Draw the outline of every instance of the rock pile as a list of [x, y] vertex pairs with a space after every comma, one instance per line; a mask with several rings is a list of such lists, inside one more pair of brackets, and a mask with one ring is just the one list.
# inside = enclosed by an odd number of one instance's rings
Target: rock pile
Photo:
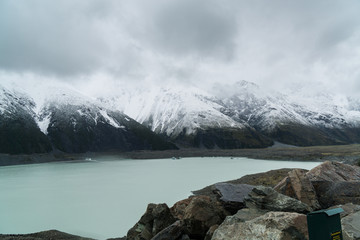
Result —
[[[302, 240], [308, 238], [306, 214], [314, 210], [339, 207], [343, 208], [344, 212], [340, 214], [344, 240], [360, 240], [360, 167], [348, 165], [337, 162], [325, 162], [310, 171], [299, 169], [286, 169], [274, 170], [260, 174], [249, 175], [237, 180], [223, 183], [218, 183], [194, 192], [193, 196], [175, 203], [170, 209], [166, 204], [149, 204], [145, 213], [135, 225], [128, 231], [127, 236], [115, 239], [122, 240], [234, 240], [243, 239], [252, 240], [259, 239], [286, 240], [295, 239]], [[61, 239], [86, 239], [80, 237], [56, 231], [49, 231], [24, 235], [0, 235], [0, 239], [12, 240], [34, 239], [38, 240]]]
[[341, 214], [344, 239], [360, 239], [360, 204], [360, 182], [360, 167], [348, 165], [337, 162], [326, 162], [309, 171], [301, 169], [289, 169], [285, 172], [281, 170], [282, 177], [277, 184], [273, 184], [274, 176], [274, 171], [261, 175], [257, 174], [256, 177], [260, 177], [262, 182], [266, 182], [267, 176], [272, 183], [265, 186], [254, 186], [254, 177], [248, 177], [225, 183], [218, 183], [198, 191], [194, 191], [195, 195], [176, 203], [170, 208], [164, 204], [149, 204], [147, 211], [128, 233], [125, 239], [130, 240], [184, 240], [201, 239], [210, 240], [267, 239], [281, 240], [294, 239], [308, 239], [306, 214], [312, 211], [332, 207], [342, 207], [345, 211]]

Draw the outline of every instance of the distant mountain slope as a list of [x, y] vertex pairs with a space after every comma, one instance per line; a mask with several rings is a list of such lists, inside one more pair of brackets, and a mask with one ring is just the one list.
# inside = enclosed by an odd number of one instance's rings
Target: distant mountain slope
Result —
[[[356, 103], [349, 103], [350, 99], [343, 99], [342, 104], [336, 103], [334, 95], [324, 94], [313, 96], [305, 96], [297, 95], [289, 96], [275, 92], [271, 93], [262, 91], [257, 85], [245, 81], [241, 81], [231, 86], [232, 93], [227, 96], [222, 98], [223, 105], [222, 112], [237, 121], [246, 121], [253, 127], [263, 134], [277, 141], [298, 146], [321, 145], [342, 144], [360, 142], [360, 111], [356, 110]], [[217, 89], [221, 92], [221, 86]]]
[[166, 135], [181, 146], [194, 147], [217, 148], [233, 148], [256, 147], [264, 147], [272, 145], [272, 141], [260, 134], [243, 120], [235, 120], [220, 111], [222, 107], [216, 98], [199, 89], [190, 87], [185, 88], [184, 87], [167, 87], [136, 89], [128, 89], [124, 90], [119, 94], [109, 99], [101, 99], [112, 108], [122, 111], [157, 133]]
[[46, 94], [44, 101], [43, 106], [36, 106], [36, 104], [31, 98], [20, 92], [13, 92], [3, 87], [1, 88], [0, 129], [0, 142], [1, 140], [0, 152], [5, 153], [31, 153], [48, 152], [55, 149], [67, 152], [110, 151], [126, 151], [146, 149], [153, 150], [175, 149], [176, 146], [168, 142], [162, 137], [155, 134], [150, 130], [124, 114], [119, 112], [107, 109], [100, 104], [84, 96], [77, 92], [63, 89], [50, 89]]
[[7, 89], [7, 88], [0, 86], [0, 152], [5, 153], [39, 153], [51, 151], [51, 144], [45, 135], [40, 130], [34, 119], [35, 114], [33, 110], [35, 104], [30, 97], [23, 93]]
[[[299, 146], [341, 144], [360, 142], [360, 120], [359, 101], [345, 97], [340, 104], [336, 96], [324, 93], [306, 96], [299, 93], [288, 95], [276, 92], [265, 91], [255, 84], [245, 81], [241, 81], [233, 85], [217, 84], [212, 91], [207, 92], [194, 87], [180, 87], [176, 86], [129, 89], [124, 89], [113, 97], [101, 99], [113, 108], [118, 109], [154, 131], [166, 135], [181, 145], [212, 148], [264, 147], [272, 144], [272, 140]], [[227, 142], [230, 138], [234, 142]]]
[[173, 149], [177, 147], [216, 148], [230, 149], [235, 148], [257, 148], [271, 146], [274, 141], [297, 146], [325, 145], [355, 143], [360, 142], [360, 103], [359, 99], [345, 97], [324, 92], [315, 94], [297, 90], [290, 93], [284, 93], [265, 91], [255, 84], [243, 80], [235, 84], [228, 85], [223, 83], [215, 85], [214, 89], [206, 91], [193, 86], [144, 86], [140, 88], [123, 87], [116, 90], [114, 95], [102, 96], [96, 99], [88, 97], [79, 92], [60, 87], [42, 88], [37, 92], [25, 93], [17, 87], [0, 86], [0, 153], [29, 153], [48, 152], [55, 149], [66, 152], [109, 151], [127, 151], [145, 149], [154, 150]]

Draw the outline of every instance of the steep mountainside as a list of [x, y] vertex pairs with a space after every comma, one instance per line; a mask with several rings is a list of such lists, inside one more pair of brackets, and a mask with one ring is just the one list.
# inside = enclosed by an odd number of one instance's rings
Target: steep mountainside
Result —
[[[101, 100], [112, 107], [121, 111], [158, 133], [164, 134], [181, 144], [188, 143], [192, 146], [219, 147], [231, 148], [255, 146], [267, 146], [271, 143], [270, 139], [289, 144], [301, 146], [355, 143], [360, 141], [360, 120], [359, 101], [348, 98], [341, 99], [335, 95], [322, 93], [308, 96], [298, 92], [288, 95], [276, 92], [265, 91], [255, 84], [243, 80], [233, 85], [217, 84], [212, 91], [206, 92], [194, 87], [161, 87], [130, 89], [125, 89], [113, 97]], [[225, 139], [235, 139], [242, 144], [227, 144]]]
[[166, 135], [179, 144], [183, 146], [214, 148], [233, 148], [256, 147], [264, 147], [272, 145], [272, 141], [260, 134], [248, 124], [240, 119], [235, 120], [218, 110], [222, 108], [216, 98], [196, 88], [168, 87], [158, 87], [160, 88], [135, 89], [137, 90], [127, 89], [120, 94], [110, 99], [102, 99], [102, 101], [107, 103], [111, 107], [122, 111], [157, 133]]
[[67, 152], [110, 151], [125, 151], [145, 149], [154, 150], [175, 149], [176, 147], [151, 131], [124, 114], [117, 111], [112, 111], [104, 107], [100, 104], [84, 96], [77, 92], [61, 89], [49, 89], [43, 101], [43, 105], [39, 106], [29, 97], [20, 92], [13, 92], [2, 87], [1, 102], [0, 126], [1, 132], [0, 136], [1, 144], [0, 152], [5, 153], [21, 153], [48, 152], [55, 149]]
[[227, 97], [222, 96], [223, 107], [220, 111], [236, 120], [241, 120], [247, 122], [261, 133], [283, 143], [291, 144], [301, 146], [316, 145], [341, 144], [358, 142], [360, 139], [359, 131], [360, 123], [360, 113], [356, 108], [356, 103], [346, 98], [339, 100], [336, 96], [328, 94], [319, 94], [315, 96], [293, 95], [286, 95], [278, 93], [263, 92], [257, 85], [243, 81], [231, 86], [232, 92]]
[[33, 110], [35, 104], [30, 97], [25, 94], [5, 88], [0, 85], [0, 153], [36, 153], [47, 152], [51, 150], [51, 145], [48, 139], [40, 130], [34, 118], [35, 114]]
[[19, 88], [0, 85], [0, 153], [36, 153], [57, 150], [68, 152], [107, 151], [127, 151], [143, 149], [159, 150], [176, 148], [169, 140], [180, 147], [223, 148], [267, 147], [272, 145], [274, 141], [292, 145], [303, 146], [356, 143], [360, 142], [360, 103], [358, 99], [345, 97], [324, 92], [316, 94], [298, 90], [287, 94], [262, 90], [259, 86], [244, 80], [232, 85], [218, 84], [211, 90], [205, 91], [196, 87], [166, 86], [149, 86], [138, 88], [123, 87], [115, 91], [114, 95], [102, 96], [96, 99], [88, 97], [77, 91], [59, 87], [39, 88], [38, 92], [27, 92]]

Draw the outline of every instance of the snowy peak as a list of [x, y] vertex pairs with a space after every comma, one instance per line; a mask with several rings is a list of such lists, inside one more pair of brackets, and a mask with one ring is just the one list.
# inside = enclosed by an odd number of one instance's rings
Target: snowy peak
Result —
[[161, 87], [157, 88], [129, 90], [125, 91], [120, 95], [111, 99], [105, 100], [108, 104], [130, 116], [139, 122], [147, 126], [157, 133], [163, 133], [171, 137], [175, 137], [184, 132], [188, 135], [195, 133], [199, 129], [205, 129], [211, 127], [224, 128], [228, 127], [243, 128], [244, 124], [233, 120], [219, 111], [222, 106], [217, 101], [217, 99], [204, 92], [194, 88], [168, 87]]
[[0, 85], [0, 114], [4, 116], [10, 116], [13, 114], [15, 114], [20, 111], [29, 113], [33, 116], [35, 114], [33, 110], [35, 107], [35, 103], [27, 94], [17, 91], [13, 89], [9, 89], [5, 87]]
[[[37, 97], [38, 102], [37, 104], [29, 97], [20, 97], [25, 95], [21, 93], [15, 95], [10, 91], [3, 89], [1, 95], [2, 111], [0, 115], [0, 142], [6, 141], [10, 143], [4, 147], [0, 146], [0, 152], [11, 153], [21, 153], [48, 152], [52, 149], [68, 152], [109, 151], [124, 151], [146, 149], [155, 149], [159, 150], [176, 148], [175, 146], [132, 119], [121, 112], [107, 109], [102, 103], [71, 90], [65, 88], [63, 89], [50, 89], [44, 93], [42, 97]], [[27, 134], [21, 142], [17, 137]], [[2, 124], [6, 118], [8, 119], [9, 124]], [[28, 139], [33, 139], [32, 142], [35, 146], [28, 143]], [[17, 111], [11, 111], [15, 106]], [[13, 137], [13, 141], [8, 141]]]

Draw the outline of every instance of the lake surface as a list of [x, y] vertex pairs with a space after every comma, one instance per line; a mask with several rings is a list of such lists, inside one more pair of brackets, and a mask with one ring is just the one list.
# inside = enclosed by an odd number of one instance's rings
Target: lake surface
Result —
[[214, 183], [240, 178], [244, 175], [281, 168], [299, 168], [310, 169], [318, 165], [318, 162], [272, 161], [266, 160], [258, 160], [243, 158], [207, 157], [205, 158], [185, 158], [176, 160], [168, 159], [153, 160], [103, 159], [99, 158], [94, 161], [48, 163], [43, 164], [0, 167], [0, 233], [27, 233], [55, 229], [78, 235], [100, 239], [124, 236], [129, 228], [134, 225], [145, 211], [148, 203], [166, 203], [171, 207], [174, 203], [191, 195], [191, 190], [197, 190]]

